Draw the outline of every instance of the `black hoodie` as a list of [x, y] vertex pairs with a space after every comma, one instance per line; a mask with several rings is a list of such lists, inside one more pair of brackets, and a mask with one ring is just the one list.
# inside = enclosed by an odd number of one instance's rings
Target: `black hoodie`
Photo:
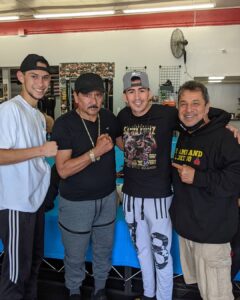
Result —
[[174, 198], [170, 209], [170, 213], [173, 225], [179, 235], [190, 240], [201, 243], [225, 243], [230, 241], [237, 230], [238, 218], [237, 198], [239, 194], [240, 174], [240, 147], [234, 137], [232, 132], [225, 128], [230, 117], [228, 113], [218, 110], [214, 118], [207, 124], [192, 133], [182, 132], [179, 137], [174, 158], [174, 162], [191, 166], [195, 169], [195, 174], [193, 184], [187, 184], [182, 182], [176, 169], [173, 167], [173, 178]]

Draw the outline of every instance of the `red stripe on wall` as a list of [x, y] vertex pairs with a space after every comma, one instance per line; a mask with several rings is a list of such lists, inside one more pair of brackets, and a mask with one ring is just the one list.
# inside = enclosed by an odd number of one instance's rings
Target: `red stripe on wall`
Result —
[[240, 8], [233, 8], [229, 9], [220, 9], [200, 11], [175, 12], [171, 13], [161, 13], [151, 14], [133, 15], [104, 17], [86, 18], [63, 19], [57, 20], [38, 20], [10, 22], [0, 22], [0, 35], [16, 35], [27, 34], [25, 35], [40, 34], [60, 33], [75, 32], [103, 31], [112, 30], [138, 29], [149, 28], [178, 27], [192, 26], [227, 25], [240, 24]]

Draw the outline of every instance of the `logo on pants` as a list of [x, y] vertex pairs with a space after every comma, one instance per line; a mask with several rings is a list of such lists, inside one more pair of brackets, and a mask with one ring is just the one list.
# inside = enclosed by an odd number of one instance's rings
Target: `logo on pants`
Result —
[[161, 269], [163, 269], [168, 263], [169, 253], [167, 248], [168, 244], [168, 237], [160, 233], [156, 232], [155, 232], [151, 234], [152, 248], [152, 250], [154, 254], [154, 256], [156, 268]]

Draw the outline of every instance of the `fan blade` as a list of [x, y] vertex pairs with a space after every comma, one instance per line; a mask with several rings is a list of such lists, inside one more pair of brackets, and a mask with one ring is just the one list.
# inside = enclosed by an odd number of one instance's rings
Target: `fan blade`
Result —
[[186, 64], [187, 54], [185, 48], [183, 49], [184, 63], [185, 64]]

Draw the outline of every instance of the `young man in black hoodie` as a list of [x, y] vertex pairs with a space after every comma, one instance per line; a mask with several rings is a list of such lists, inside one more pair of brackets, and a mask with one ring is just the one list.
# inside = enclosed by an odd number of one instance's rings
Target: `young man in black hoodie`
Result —
[[179, 109], [179, 118], [182, 124], [183, 130], [179, 137], [174, 157], [173, 170], [173, 176], [174, 198], [170, 210], [171, 219], [176, 230], [180, 237], [180, 255], [184, 278], [187, 284], [197, 283], [203, 300], [229, 300], [233, 299], [231, 279], [231, 251], [230, 242], [237, 230], [238, 218], [237, 198], [239, 193], [240, 171], [240, 149], [237, 141], [229, 130], [225, 128], [230, 116], [224, 112], [216, 118], [208, 120], [209, 98], [207, 89], [203, 84], [190, 80], [180, 87], [178, 99]]

